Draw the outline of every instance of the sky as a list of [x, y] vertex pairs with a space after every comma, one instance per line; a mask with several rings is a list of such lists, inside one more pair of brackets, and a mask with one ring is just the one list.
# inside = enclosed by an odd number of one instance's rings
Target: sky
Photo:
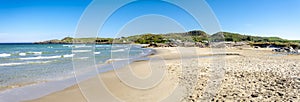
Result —
[[[9, 42], [33, 42], [54, 39], [61, 39], [67, 36], [73, 36], [81, 17], [86, 9], [92, 2], [91, 0], [0, 0], [0, 43]], [[277, 36], [287, 39], [300, 40], [300, 18], [300, 0], [205, 0], [214, 13], [223, 31], [233, 32], [250, 35], [265, 36]], [[130, 4], [123, 7], [111, 15], [99, 32], [99, 37], [115, 37], [116, 33], [126, 35], [138, 34], [143, 32], [146, 33], [165, 33], [186, 31], [193, 30], [202, 30], [202, 27], [196, 23], [192, 16], [178, 7], [154, 0], [150, 1], [140, 2], [134, 4]], [[114, 4], [107, 4], [108, 6]]]

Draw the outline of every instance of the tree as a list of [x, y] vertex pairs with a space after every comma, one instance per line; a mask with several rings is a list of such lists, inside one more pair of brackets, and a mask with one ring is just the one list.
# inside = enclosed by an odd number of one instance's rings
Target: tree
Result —
[[157, 43], [161, 43], [165, 42], [163, 36], [159, 35], [151, 34], [146, 34], [141, 36], [134, 42], [137, 43], [144, 44]]
[[196, 36], [192, 36], [193, 41], [196, 42], [200, 42], [207, 41], [209, 39], [206, 37]]
[[233, 38], [229, 37], [225, 38], [225, 41], [233, 41]]
[[246, 40], [248, 41], [252, 41], [252, 38], [249, 36], [248, 35]]

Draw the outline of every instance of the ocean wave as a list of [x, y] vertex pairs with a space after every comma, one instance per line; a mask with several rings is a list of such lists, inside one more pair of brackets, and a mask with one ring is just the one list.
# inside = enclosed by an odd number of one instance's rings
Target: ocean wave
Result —
[[66, 54], [68, 55], [63, 55], [64, 58], [71, 57], [72, 57], [76, 54]]
[[73, 58], [77, 60], [88, 59], [90, 57], [77, 57], [79, 58], [75, 57], [77, 58]]
[[64, 47], [73, 47], [73, 45], [61, 45]]
[[100, 54], [102, 52], [94, 52], [94, 54]]
[[19, 53], [19, 56], [26, 56], [26, 53]]
[[72, 50], [73, 54], [74, 53], [87, 52], [91, 52], [91, 50]]
[[96, 45], [94, 46], [98, 48], [99, 46], [100, 48], [103, 47], [111, 47], [111, 45]]
[[0, 66], [10, 66], [21, 65], [25, 63], [2, 63], [4, 64], [0, 64]]
[[44, 64], [52, 62], [53, 61], [35, 61], [31, 62], [27, 62], [27, 64]]
[[20, 58], [18, 59], [25, 60], [32, 60], [45, 59], [51, 59], [62, 58], [64, 56], [49, 56], [45, 57], [39, 56], [37, 57], [30, 57], [24, 58]]
[[116, 59], [109, 59], [104, 62], [108, 64], [109, 64], [113, 62], [125, 60], [129, 60], [131, 58], [126, 58], [120, 59], [114, 58]]
[[13, 63], [4, 63], [0, 64], [0, 66], [16, 66], [20, 65], [33, 64], [43, 64], [53, 62], [51, 61], [30, 61], [32, 62], [27, 62]]
[[89, 48], [93, 46], [81, 45], [74, 45], [75, 48]]
[[88, 48], [93, 46], [81, 45], [61, 45], [64, 47], [77, 48], [87, 48], [88, 46]]
[[50, 56], [44, 56], [32, 57], [22, 58], [18, 58], [21, 60], [34, 60], [47, 59], [52, 59], [65, 58], [73, 57], [75, 54], [67, 54], [65, 55]]
[[27, 52], [27, 54], [31, 54], [40, 55], [44, 52]]
[[7, 57], [11, 56], [11, 54], [3, 53], [1, 55], [0, 53], [0, 57]]

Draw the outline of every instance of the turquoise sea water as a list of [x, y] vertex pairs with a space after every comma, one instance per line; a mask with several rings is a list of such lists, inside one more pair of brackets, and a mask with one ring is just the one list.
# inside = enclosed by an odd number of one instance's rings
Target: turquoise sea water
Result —
[[[77, 57], [74, 59], [77, 53], [82, 53], [91, 51], [95, 58], [93, 62], [100, 65], [104, 64], [108, 60], [125, 60], [129, 58], [137, 58], [148, 54], [152, 51], [149, 49], [143, 49], [139, 46], [135, 45], [91, 45], [81, 44], [77, 45], [59, 44], [0, 44], [0, 88], [12, 88], [22, 86], [47, 82], [67, 79], [74, 76], [73, 61], [76, 60], [76, 62], [83, 62], [87, 59], [84, 57]], [[80, 50], [79, 48], [85, 48]], [[86, 50], [90, 48], [92, 50]]]

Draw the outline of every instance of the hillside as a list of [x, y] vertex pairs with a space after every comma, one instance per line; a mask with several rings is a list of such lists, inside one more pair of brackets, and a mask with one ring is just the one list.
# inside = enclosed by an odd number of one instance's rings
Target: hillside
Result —
[[59, 40], [52, 40], [40, 42], [36, 42], [36, 43], [41, 44], [61, 44], [82, 43], [87, 43], [106, 44], [110, 44], [115, 43], [119, 44], [138, 43], [142, 44], [159, 43], [168, 43], [173, 41], [180, 42], [195, 42], [206, 43], [212, 41], [219, 41], [240, 42], [248, 42], [252, 45], [256, 46], [272, 44], [272, 45], [285, 46], [299, 46], [300, 40], [291, 40], [283, 39], [279, 37], [266, 37], [254, 36], [236, 33], [226, 32], [219, 32], [215, 34], [210, 35], [203, 31], [199, 30], [196, 30], [187, 32], [179, 33], [157, 34], [143, 34], [125, 37], [117, 38], [75, 38], [67, 37], [63, 39]]
[[[300, 40], [289, 40], [278, 37], [263, 37], [257, 36], [245, 35], [236, 33], [224, 32], [220, 32], [216, 34], [220, 34], [224, 36], [224, 40], [227, 41], [237, 42], [246, 41], [250, 43], [251, 45], [256, 46], [260, 46], [273, 45], [279, 47], [292, 46], [296, 47], [294, 46], [299, 46]], [[215, 34], [210, 37], [217, 35]]]

